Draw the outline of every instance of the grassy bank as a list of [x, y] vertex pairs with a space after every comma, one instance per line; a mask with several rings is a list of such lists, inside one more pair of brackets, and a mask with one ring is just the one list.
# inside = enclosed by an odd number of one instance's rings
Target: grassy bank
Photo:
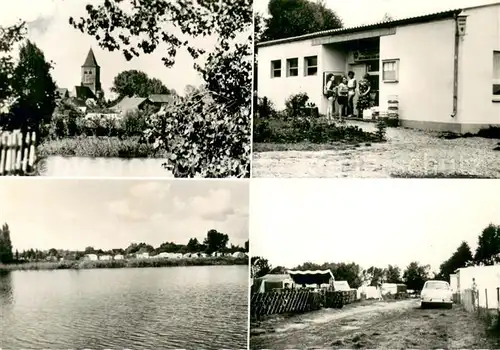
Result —
[[236, 265], [248, 265], [248, 258], [218, 257], [211, 257], [207, 258], [190, 258], [170, 259], [166, 258], [162, 259], [141, 259], [90, 261], [71, 261], [49, 262], [31, 262], [20, 264], [14, 264], [4, 265], [0, 264], [0, 270], [6, 271], [25, 270], [48, 270], [71, 269], [83, 269], [106, 268], [131, 268], [154, 267], [198, 266]]
[[140, 142], [139, 137], [133, 137], [122, 139], [117, 137], [95, 136], [82, 136], [80, 137], [65, 138], [57, 140], [48, 140], [44, 142], [39, 146], [38, 151], [41, 156], [66, 156], [89, 157], [108, 157], [131, 158], [164, 158], [165, 154], [157, 152], [153, 149], [153, 145]]

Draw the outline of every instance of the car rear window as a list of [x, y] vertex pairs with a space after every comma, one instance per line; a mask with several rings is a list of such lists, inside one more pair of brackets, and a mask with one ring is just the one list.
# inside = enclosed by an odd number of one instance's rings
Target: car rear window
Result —
[[427, 281], [424, 288], [429, 289], [449, 289], [449, 284], [445, 282], [439, 281]]

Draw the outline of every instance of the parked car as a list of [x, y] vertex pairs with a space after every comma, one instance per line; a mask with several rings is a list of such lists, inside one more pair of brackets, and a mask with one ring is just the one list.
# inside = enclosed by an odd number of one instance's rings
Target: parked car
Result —
[[453, 294], [450, 287], [449, 283], [445, 281], [435, 280], [430, 280], [425, 283], [420, 295], [421, 303], [421, 307], [424, 308], [428, 307], [432, 305], [440, 306], [444, 306], [451, 309], [453, 305]]

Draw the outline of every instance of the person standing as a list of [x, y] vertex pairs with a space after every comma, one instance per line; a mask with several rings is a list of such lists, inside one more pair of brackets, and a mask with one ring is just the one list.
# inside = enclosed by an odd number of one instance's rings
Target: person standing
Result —
[[348, 88], [348, 82], [347, 77], [343, 76], [341, 83], [338, 85], [337, 90], [338, 97], [337, 98], [337, 102], [339, 103], [340, 107], [340, 118], [342, 121], [344, 117], [347, 116], [348, 98], [349, 91]]
[[327, 108], [327, 120], [330, 121], [332, 120], [334, 115], [335, 109], [335, 102], [337, 98], [337, 96], [335, 84], [334, 80], [335, 78], [333, 74], [329, 74], [327, 77], [327, 82], [324, 88], [324, 94], [327, 99], [328, 103]]
[[363, 78], [359, 82], [358, 92], [359, 92], [357, 104], [358, 113], [358, 117], [362, 118], [363, 116], [363, 111], [371, 107], [371, 100], [370, 96], [371, 86], [369, 79], [369, 74], [365, 74]]
[[355, 74], [353, 71], [349, 71], [348, 74], [348, 78], [349, 78], [347, 83], [348, 91], [348, 96], [347, 111], [348, 117], [353, 117], [354, 115], [354, 98], [356, 94], [357, 84], [357, 82], [355, 78]]

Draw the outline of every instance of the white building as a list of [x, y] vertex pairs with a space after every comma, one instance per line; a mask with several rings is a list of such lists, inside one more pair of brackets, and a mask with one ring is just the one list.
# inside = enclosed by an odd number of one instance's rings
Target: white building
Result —
[[236, 252], [232, 254], [232, 257], [237, 258], [244, 258], [248, 256], [245, 253], [241, 252]]
[[303, 92], [307, 93], [311, 101], [318, 106], [320, 113], [326, 113], [327, 101], [323, 94], [326, 75], [333, 74], [338, 79], [349, 71], [353, 71], [359, 81], [366, 72], [370, 75], [373, 102], [383, 111], [388, 111], [389, 100], [397, 100], [399, 107], [399, 119], [402, 126], [416, 128], [460, 132], [476, 132], [491, 125], [500, 125], [500, 3], [497, 3], [356, 27], [329, 30], [301, 36], [258, 43], [258, 96], [268, 98], [280, 109], [284, 109], [285, 100], [292, 95]]
[[488, 304], [488, 308], [497, 308], [497, 288], [500, 288], [500, 265], [493, 265], [491, 266], [476, 266], [461, 268], [456, 271], [456, 279], [457, 283], [456, 288], [462, 299], [465, 290], [473, 288], [473, 279], [475, 280], [476, 286], [479, 296], [479, 307], [486, 307], [486, 299]]
[[148, 259], [150, 257], [148, 252], [143, 252], [145, 253], [137, 253], [136, 256], [137, 259]]
[[107, 260], [105, 261], [109, 260], [112, 260], [112, 256], [110, 255], [101, 255], [100, 257], [99, 255], [99, 260]]
[[116, 260], [123, 260], [124, 258], [124, 256], [120, 254], [116, 254], [118, 255], [115, 255], [113, 259]]
[[98, 256], [95, 254], [86, 254], [84, 258], [84, 260], [96, 261], [98, 260]]

